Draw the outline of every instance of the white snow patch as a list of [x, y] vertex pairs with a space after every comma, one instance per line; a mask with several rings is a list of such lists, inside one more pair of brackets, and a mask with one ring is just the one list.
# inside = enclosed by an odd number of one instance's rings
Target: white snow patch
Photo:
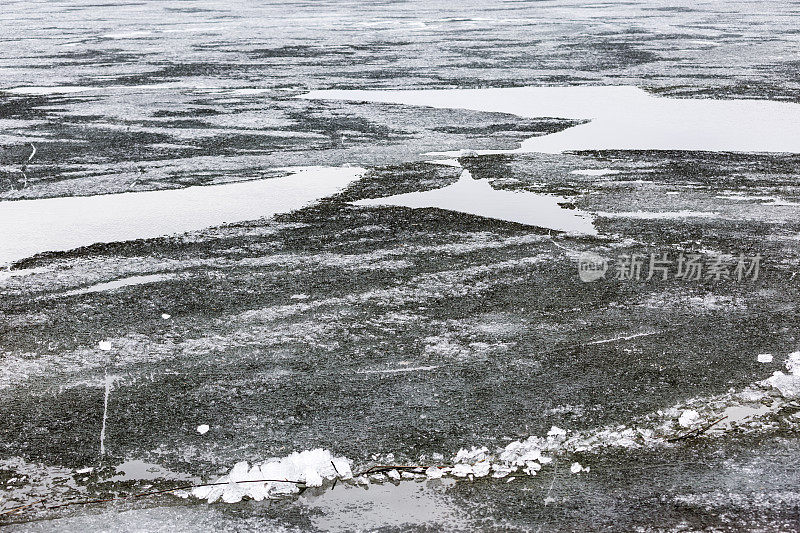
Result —
[[203, 435], [207, 433], [210, 429], [210, 426], [206, 424], [202, 424], [197, 426], [196, 430], [199, 434]]
[[761, 363], [771, 363], [773, 360], [773, 356], [772, 354], [768, 354], [764, 353], [766, 354], [758, 354], [757, 357], [757, 361]]
[[607, 168], [601, 169], [580, 169], [571, 171], [570, 174], [588, 176], [601, 176], [619, 174], [621, 171]]
[[685, 210], [668, 212], [648, 211], [643, 211], [620, 212], [594, 212], [595, 216], [607, 218], [629, 218], [646, 220], [667, 219], [702, 218], [709, 218], [718, 217], [720, 214], [713, 212], [706, 212]]
[[110, 341], [100, 341], [98, 344], [98, 348], [103, 351], [109, 351], [112, 349], [112, 345]]

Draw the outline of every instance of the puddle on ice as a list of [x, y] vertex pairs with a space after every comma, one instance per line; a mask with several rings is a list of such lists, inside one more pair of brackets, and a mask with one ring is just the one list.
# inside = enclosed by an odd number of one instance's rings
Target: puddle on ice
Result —
[[772, 410], [767, 405], [758, 405], [750, 406], [746, 405], [732, 406], [725, 409], [719, 416], [727, 416], [720, 424], [724, 427], [730, 427], [736, 424], [740, 424], [744, 422], [748, 422], [754, 418], [761, 416], [770, 412]]
[[440, 524], [449, 527], [465, 527], [467, 522], [464, 512], [456, 507], [446, 496], [445, 491], [457, 482], [452, 479], [439, 479], [424, 481], [404, 481], [397, 483], [372, 484], [367, 487], [341, 484], [330, 490], [306, 491], [299, 502], [311, 509], [321, 512], [311, 516], [313, 525], [323, 531], [354, 531], [385, 527]]
[[292, 173], [284, 177], [171, 190], [0, 202], [0, 234], [5, 235], [0, 242], [0, 265], [48, 251], [64, 251], [97, 243], [144, 239], [186, 232], [224, 224], [269, 217], [301, 208], [339, 191], [362, 174], [362, 168], [299, 167], [286, 170]]
[[431, 191], [406, 193], [388, 197], [360, 200], [353, 203], [363, 206], [399, 206], [413, 208], [436, 208], [465, 213], [570, 233], [596, 235], [591, 215], [580, 211], [563, 208], [559, 204], [568, 201], [561, 197], [536, 193], [496, 190], [485, 180], [474, 179], [469, 172], [465, 170], [458, 181], [451, 185]]
[[377, 90], [323, 90], [307, 93], [299, 98], [390, 103], [448, 109], [463, 109], [511, 114], [528, 118], [548, 117], [591, 121], [562, 131], [525, 140], [518, 150], [483, 150], [477, 154], [526, 152], [559, 153], [572, 150], [666, 150], [764, 152], [800, 153], [800, 104], [762, 100], [724, 100], [656, 97], [636, 87], [624, 86], [575, 86], [571, 87], [521, 87], [513, 88], [385, 91]]
[[180, 480], [195, 483], [199, 483], [201, 479], [190, 475], [173, 472], [156, 464], [148, 463], [138, 460], [130, 460], [121, 464], [116, 467], [117, 474], [106, 481], [115, 482], [137, 480], [154, 480], [158, 479], [167, 480]]

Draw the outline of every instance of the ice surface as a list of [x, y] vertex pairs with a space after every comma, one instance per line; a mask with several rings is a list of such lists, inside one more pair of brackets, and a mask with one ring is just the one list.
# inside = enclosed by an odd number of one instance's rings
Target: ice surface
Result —
[[474, 179], [468, 171], [464, 170], [459, 180], [453, 184], [433, 191], [407, 193], [381, 198], [359, 200], [354, 204], [364, 206], [399, 206], [413, 208], [436, 208], [460, 212], [570, 233], [596, 235], [591, 216], [582, 212], [561, 207], [558, 203], [566, 203], [566, 199], [557, 196], [525, 192], [508, 191], [493, 189], [488, 180]]
[[112, 242], [151, 238], [190, 231], [223, 224], [268, 217], [298, 209], [339, 191], [361, 175], [362, 168], [299, 167], [288, 170], [292, 173], [286, 177], [180, 189], [77, 197], [70, 197], [0, 202], [0, 232], [5, 236], [0, 242], [0, 264], [12, 262], [46, 251], [63, 251], [102, 242]]
[[[527, 139], [516, 152], [559, 153], [572, 150], [672, 150], [800, 153], [800, 104], [760, 100], [677, 99], [654, 96], [636, 87], [624, 86], [574, 86], [570, 87], [522, 87], [512, 88], [384, 91], [376, 90], [325, 90], [308, 92], [300, 98], [390, 103], [448, 109], [460, 109], [511, 114], [529, 118], [548, 117], [591, 121], [556, 133]], [[477, 153], [499, 153], [503, 151], [480, 151]]]

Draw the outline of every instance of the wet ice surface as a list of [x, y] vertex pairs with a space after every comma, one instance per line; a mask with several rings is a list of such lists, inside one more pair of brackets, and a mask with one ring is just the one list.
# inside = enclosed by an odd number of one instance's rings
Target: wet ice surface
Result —
[[227, 223], [232, 223], [272, 216], [301, 208], [342, 190], [363, 172], [360, 168], [311, 168], [285, 169], [289, 175], [270, 179], [201, 187], [190, 187], [168, 191], [157, 191], [15, 201], [0, 203], [0, 230], [5, 235], [0, 252], [0, 264], [7, 264], [44, 252], [65, 251], [94, 244], [152, 238], [195, 230]]
[[[800, 271], [798, 156], [716, 152], [646, 151], [504, 154], [438, 160], [428, 152], [513, 150], [532, 136], [538, 143], [582, 126], [584, 117], [519, 117], [503, 113], [297, 99], [308, 91], [332, 89], [431, 89], [624, 84], [658, 96], [796, 102], [795, 6], [784, 2], [642, 3], [461, 4], [355, 4], [239, 5], [183, 2], [95, 5], [52, 2], [4, 4], [0, 105], [0, 190], [4, 200], [133, 192], [278, 177], [277, 166], [364, 167], [365, 174], [339, 194], [271, 220], [248, 216], [231, 225], [145, 240], [105, 243], [26, 259], [0, 276], [0, 413], [0, 506], [7, 508], [47, 498], [47, 504], [170, 488], [190, 478], [214, 481], [236, 466], [321, 447], [352, 460], [354, 471], [377, 464], [442, 464], [474, 446], [494, 454], [509, 447], [532, 454], [513, 474], [468, 478], [486, 466], [466, 463], [434, 488], [422, 479], [376, 480], [366, 489], [340, 481], [286, 500], [211, 504], [173, 496], [46, 510], [40, 504], [0, 519], [20, 530], [307, 530], [339, 528], [581, 530], [660, 528], [797, 529], [797, 378], [785, 365], [798, 343], [796, 272]], [[758, 282], [580, 282], [575, 262], [583, 251], [607, 255], [680, 251], [763, 253], [766, 265]], [[512, 215], [374, 205], [382, 199], [436, 194], [458, 183], [461, 167], [497, 193], [564, 199], [563, 210], [594, 214], [598, 236], [568, 236], [514, 223]], [[565, 429], [555, 449], [539, 453], [553, 462], [532, 460], [553, 426]], [[667, 441], [725, 416], [699, 438]], [[104, 458], [97, 456], [104, 419]], [[571, 474], [574, 461], [590, 471]]]

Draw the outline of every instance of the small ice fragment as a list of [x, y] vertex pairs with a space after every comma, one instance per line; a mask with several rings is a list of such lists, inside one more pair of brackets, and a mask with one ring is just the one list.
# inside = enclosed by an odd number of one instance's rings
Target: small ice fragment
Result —
[[684, 410], [680, 416], [678, 422], [681, 427], [688, 427], [696, 423], [699, 419], [699, 415], [697, 411], [693, 410]]
[[401, 476], [399, 472], [395, 469], [388, 471], [387, 475], [390, 479], [395, 480], [400, 480]]
[[512, 476], [513, 477], [510, 477], [507, 481], [507, 483], [509, 483], [515, 480], [516, 478]]
[[757, 357], [757, 361], [761, 363], [771, 363], [773, 360], [773, 356], [772, 354], [768, 354], [764, 353], [766, 354], [758, 354]]
[[163, 313], [162, 315], [161, 313], [161, 318], [165, 320], [167, 320], [171, 318], [171, 315], [167, 313]]
[[425, 470], [425, 472], [426, 476], [430, 479], [437, 479], [441, 478], [443, 474], [441, 470], [437, 467], [436, 466], [432, 466]]
[[564, 436], [566, 435], [566, 431], [556, 426], [552, 426], [552, 427], [547, 434], [547, 436]]
[[571, 466], [570, 468], [570, 472], [574, 474], [580, 473], [580, 472], [584, 471], [584, 468], [578, 462], [574, 462]]
[[305, 294], [295, 294], [291, 296], [290, 295], [290, 299], [295, 300], [304, 300], [309, 298], [309, 296]]
[[110, 341], [101, 341], [98, 343], [98, 347], [100, 350], [107, 351], [111, 350], [112, 346]]
[[210, 428], [208, 424], [202, 424], [196, 427], [196, 429], [198, 433], [202, 435], [208, 432]]
[[473, 466], [466, 464], [458, 464], [453, 467], [452, 474], [457, 477], [465, 477], [469, 475], [473, 474]]
[[482, 461], [477, 463], [473, 466], [473, 470], [475, 477], [484, 477], [488, 475], [490, 471], [491, 465], [487, 459], [486, 461]]
[[94, 467], [85, 467], [75, 471], [77, 472], [75, 473], [82, 474], [92, 472], [94, 469]]

